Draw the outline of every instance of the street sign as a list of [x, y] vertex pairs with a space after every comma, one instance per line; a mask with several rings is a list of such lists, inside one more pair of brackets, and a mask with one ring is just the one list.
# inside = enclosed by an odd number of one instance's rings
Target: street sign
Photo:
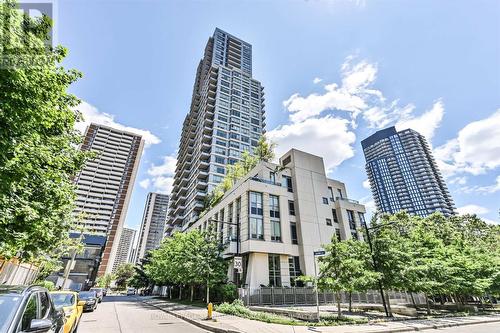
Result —
[[234, 269], [236, 269], [238, 273], [242, 274], [241, 273], [243, 272], [242, 257], [234, 257], [234, 261], [233, 263]]
[[314, 256], [321, 256], [325, 255], [326, 252], [323, 250], [317, 250], [319, 251], [315, 251], [313, 252]]

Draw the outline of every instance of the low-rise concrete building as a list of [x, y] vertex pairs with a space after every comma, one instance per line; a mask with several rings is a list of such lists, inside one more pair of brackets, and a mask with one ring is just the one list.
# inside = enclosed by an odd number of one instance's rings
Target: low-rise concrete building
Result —
[[261, 162], [227, 192], [220, 202], [186, 230], [206, 230], [210, 228], [219, 232], [221, 241], [227, 243], [225, 254], [228, 258], [242, 256], [243, 268], [241, 275], [234, 268], [232, 259], [228, 274], [231, 281], [252, 288], [262, 286], [295, 286], [297, 277], [301, 275], [314, 275], [314, 251], [320, 249], [322, 245], [329, 243], [335, 234], [340, 240], [355, 237], [362, 240], [361, 226], [364, 221], [365, 207], [354, 200], [348, 198], [345, 184], [339, 181], [327, 178], [323, 158], [293, 149], [280, 158], [279, 164]]

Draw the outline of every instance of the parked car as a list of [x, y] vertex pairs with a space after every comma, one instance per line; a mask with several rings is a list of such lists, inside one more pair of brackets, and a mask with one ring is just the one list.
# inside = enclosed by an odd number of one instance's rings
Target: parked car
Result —
[[126, 295], [128, 296], [132, 295], [135, 295], [135, 288], [127, 288], [127, 290]]
[[50, 296], [57, 310], [63, 310], [66, 320], [64, 327], [64, 333], [76, 333], [80, 319], [82, 314], [85, 301], [78, 301], [78, 293], [70, 291], [56, 291], [54, 292], [50, 292]]
[[39, 286], [12, 286], [4, 285], [0, 287], [0, 333], [29, 332], [35, 332], [40, 333], [44, 332], [57, 333], [63, 333], [65, 320], [63, 312], [56, 309], [50, 297], [47, 289]]
[[98, 302], [101, 303], [103, 298], [105, 295], [103, 290], [105, 289], [101, 288], [90, 288], [90, 291], [95, 291], [97, 295], [98, 299]]
[[97, 307], [98, 303], [98, 299], [97, 295], [95, 291], [80, 291], [78, 295], [79, 300], [84, 301], [85, 301], [85, 304], [82, 303], [83, 307], [83, 311], [89, 311], [93, 312]]

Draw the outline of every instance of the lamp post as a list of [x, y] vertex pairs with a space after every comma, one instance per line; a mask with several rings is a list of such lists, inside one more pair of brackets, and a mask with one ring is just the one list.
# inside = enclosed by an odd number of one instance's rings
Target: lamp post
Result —
[[[236, 255], [238, 256], [240, 253], [240, 239], [241, 241], [240, 234], [240, 225], [239, 220], [237, 223], [231, 222], [221, 221], [213, 219], [209, 219], [209, 222], [214, 222], [219, 223], [225, 225], [223, 224], [229, 225], [236, 226]], [[237, 275], [237, 279], [236, 283], [237, 287], [239, 287], [240, 281], [240, 274], [238, 271]]]

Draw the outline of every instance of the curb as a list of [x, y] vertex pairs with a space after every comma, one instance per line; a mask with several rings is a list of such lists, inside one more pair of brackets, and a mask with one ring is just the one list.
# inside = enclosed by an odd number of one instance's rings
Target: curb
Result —
[[464, 326], [489, 323], [500, 322], [500, 318], [491, 320], [482, 320], [473, 322], [459, 323], [452, 323], [435, 325], [431, 325], [419, 327], [412, 327], [392, 329], [382, 330], [376, 330], [366, 331], [362, 333], [394, 333], [407, 332], [420, 331], [434, 329], [448, 328], [453, 327]]
[[[482, 320], [473, 322], [457, 323], [451, 323], [435, 325], [431, 325], [419, 327], [409, 327], [392, 329], [382, 330], [377, 330], [363, 331], [363, 333], [393, 333], [410, 332], [453, 327], [464, 326], [489, 323], [500, 322], [500, 318], [489, 320]], [[161, 307], [154, 304], [151, 304], [145, 301], [140, 301], [150, 306], [152, 306], [175, 317], [185, 321], [191, 324], [211, 332], [218, 333], [244, 333], [240, 331], [215, 327], [179, 314]]]
[[234, 330], [221, 328], [212, 326], [196, 320], [190, 318], [166, 309], [161, 307], [154, 304], [149, 303], [144, 300], [141, 300], [141, 302], [154, 307], [175, 317], [185, 321], [193, 325], [201, 328], [208, 331], [216, 333], [242, 333], [244, 332]]

